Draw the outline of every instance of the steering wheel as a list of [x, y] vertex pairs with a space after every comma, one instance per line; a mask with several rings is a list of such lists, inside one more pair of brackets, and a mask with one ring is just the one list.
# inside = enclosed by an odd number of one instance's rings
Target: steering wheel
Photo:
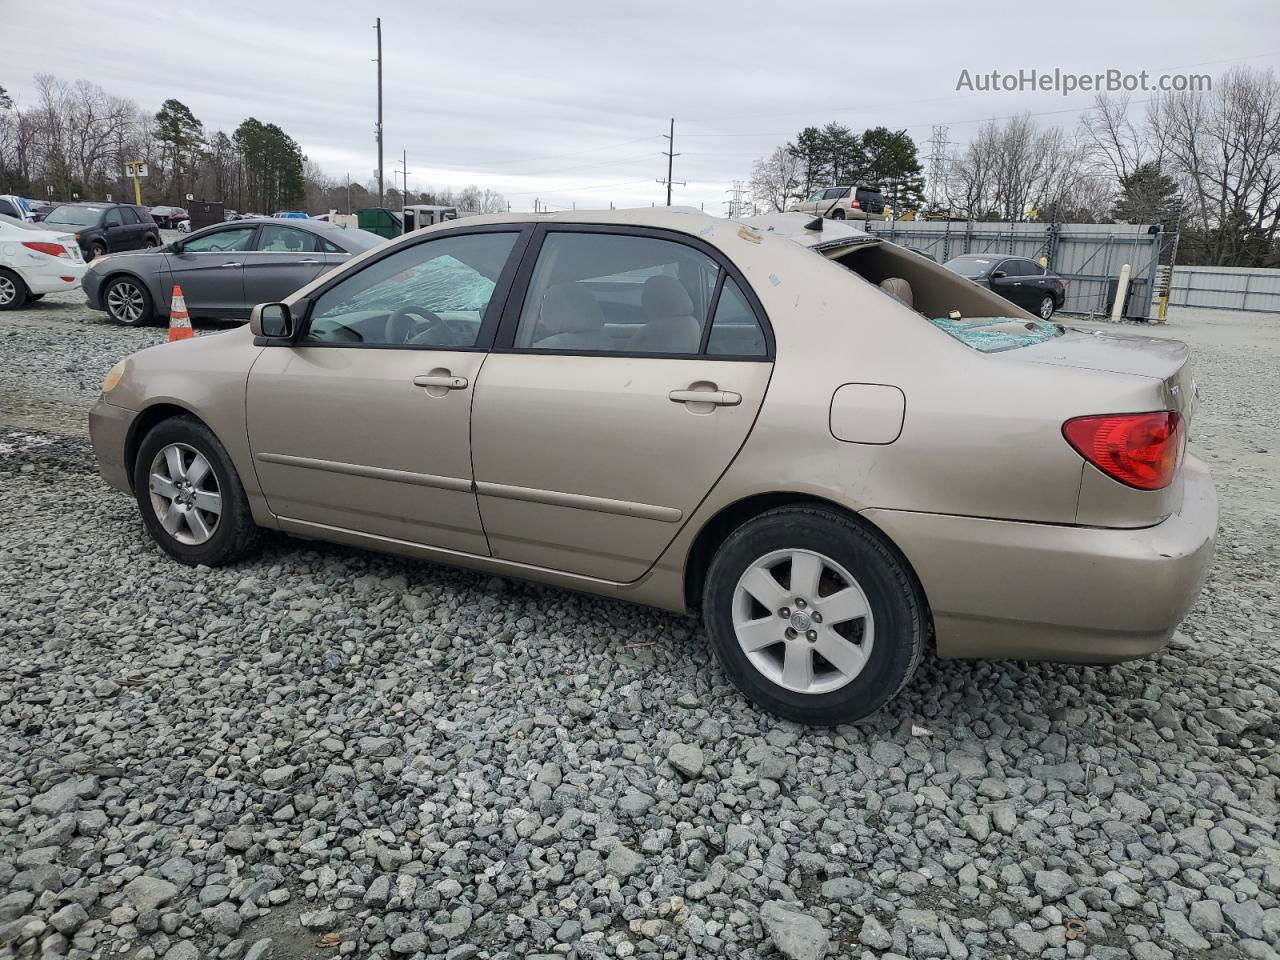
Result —
[[[431, 310], [416, 304], [408, 304], [397, 309], [387, 318], [385, 330], [386, 342], [393, 344], [405, 344], [416, 341], [422, 336], [440, 329], [448, 330], [444, 320]], [[412, 314], [427, 322], [424, 328]]]

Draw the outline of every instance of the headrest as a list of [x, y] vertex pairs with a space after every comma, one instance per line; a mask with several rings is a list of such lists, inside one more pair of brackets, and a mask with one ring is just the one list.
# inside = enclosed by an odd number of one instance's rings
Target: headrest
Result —
[[680, 282], [675, 278], [659, 274], [646, 280], [642, 290], [642, 308], [649, 317], [689, 316], [693, 314], [693, 306], [688, 293]]
[[896, 277], [888, 277], [878, 285], [888, 293], [908, 306], [913, 306], [913, 294], [909, 283], [904, 279]]
[[549, 288], [543, 298], [536, 335], [540, 339], [557, 334], [589, 332], [601, 329], [605, 323], [605, 317], [599, 303], [589, 291], [575, 283], [571, 282], [556, 285]]

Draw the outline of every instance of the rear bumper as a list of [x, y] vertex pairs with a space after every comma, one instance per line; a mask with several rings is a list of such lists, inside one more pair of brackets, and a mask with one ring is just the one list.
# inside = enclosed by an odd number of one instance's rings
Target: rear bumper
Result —
[[1205, 464], [1188, 455], [1183, 467], [1184, 493], [1181, 509], [1156, 526], [1138, 529], [1075, 527], [878, 510], [865, 513], [900, 547], [920, 577], [934, 615], [938, 650], [940, 656], [1096, 662], [1115, 662], [1146, 655], [1164, 646], [1199, 594], [1214, 553], [1218, 516], [1217, 497]]
[[126, 451], [129, 433], [137, 412], [116, 406], [100, 399], [89, 413], [89, 427], [91, 439], [100, 474], [113, 487], [127, 493], [132, 491], [126, 463]]
[[[34, 294], [47, 294], [72, 291], [78, 286], [86, 268], [84, 263], [64, 259], [45, 258], [53, 262], [39, 264], [38, 267], [15, 259], [10, 265], [18, 274], [29, 291]], [[65, 281], [63, 277], [71, 277]]]

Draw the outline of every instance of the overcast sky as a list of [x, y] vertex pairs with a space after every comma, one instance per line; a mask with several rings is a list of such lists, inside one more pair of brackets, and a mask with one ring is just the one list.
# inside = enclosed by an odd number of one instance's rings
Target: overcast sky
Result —
[[356, 3], [314, 0], [304, 3], [228, 0], [158, 4], [129, 0], [59, 3], [0, 0], [0, 21], [8, 27], [0, 61], [0, 82], [25, 105], [34, 102], [31, 76], [44, 70], [67, 80], [89, 78], [153, 114], [166, 97], [180, 98], [210, 130], [232, 131], [247, 115], [280, 125], [329, 174], [367, 181], [376, 167], [374, 17], [383, 18], [386, 183], [407, 149], [410, 188], [488, 186], [505, 194], [515, 209], [531, 209], [535, 196], [555, 207], [661, 204], [668, 119], [676, 120], [676, 200], [722, 213], [732, 179], [749, 177], [752, 162], [808, 124], [907, 127], [925, 155], [932, 123], [950, 123], [950, 140], [963, 143], [982, 120], [1030, 110], [1041, 123], [1073, 125], [1092, 93], [956, 91], [960, 70], [1128, 71], [1220, 73], [1234, 63], [1280, 69], [1280, 4], [1273, 0], [1164, 0], [1154, 3], [1078, 0], [1059, 4], [959, 3], [873, 4], [853, 2], [764, 3], [699, 0], [478, 0]]

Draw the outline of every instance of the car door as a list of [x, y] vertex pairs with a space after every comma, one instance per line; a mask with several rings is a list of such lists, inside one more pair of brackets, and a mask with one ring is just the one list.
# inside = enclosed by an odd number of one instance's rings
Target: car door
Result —
[[171, 297], [174, 285], [181, 285], [188, 310], [197, 315], [226, 316], [246, 316], [243, 270], [246, 252], [251, 248], [257, 225], [221, 227], [197, 233], [179, 242], [174, 252], [167, 255], [170, 275], [162, 283], [166, 300]]
[[103, 241], [109, 253], [120, 252], [131, 248], [131, 239], [130, 234], [125, 225], [121, 207], [110, 207], [104, 212], [102, 221]]
[[118, 208], [123, 224], [128, 249], [141, 249], [145, 247], [146, 229], [135, 208], [128, 206], [123, 206]]
[[528, 229], [502, 225], [428, 237], [364, 263], [356, 272], [340, 275], [314, 297], [302, 332], [293, 343], [264, 349], [250, 372], [247, 394], [248, 429], [258, 478], [271, 510], [296, 530], [333, 529], [482, 556], [489, 555], [473, 486], [470, 443], [472, 394]]
[[[480, 374], [473, 405], [472, 453], [480, 511], [494, 557], [619, 582], [635, 580], [654, 563], [736, 455], [747, 436], [769, 381], [771, 345], [757, 302], [743, 280], [711, 247], [682, 234], [636, 228], [540, 226], [505, 312], [495, 345]], [[707, 319], [721, 332], [712, 338]]]
[[297, 228], [272, 223], [262, 225], [253, 248], [245, 253], [243, 261], [244, 302], [248, 309], [259, 303], [280, 301], [313, 280], [324, 269], [325, 261], [320, 246], [320, 239], [314, 234]]
[[1022, 279], [1017, 259], [1007, 258], [994, 265], [989, 275], [989, 284], [992, 290], [1009, 301], [1019, 306], [1025, 306], [1025, 293], [1021, 286]]

